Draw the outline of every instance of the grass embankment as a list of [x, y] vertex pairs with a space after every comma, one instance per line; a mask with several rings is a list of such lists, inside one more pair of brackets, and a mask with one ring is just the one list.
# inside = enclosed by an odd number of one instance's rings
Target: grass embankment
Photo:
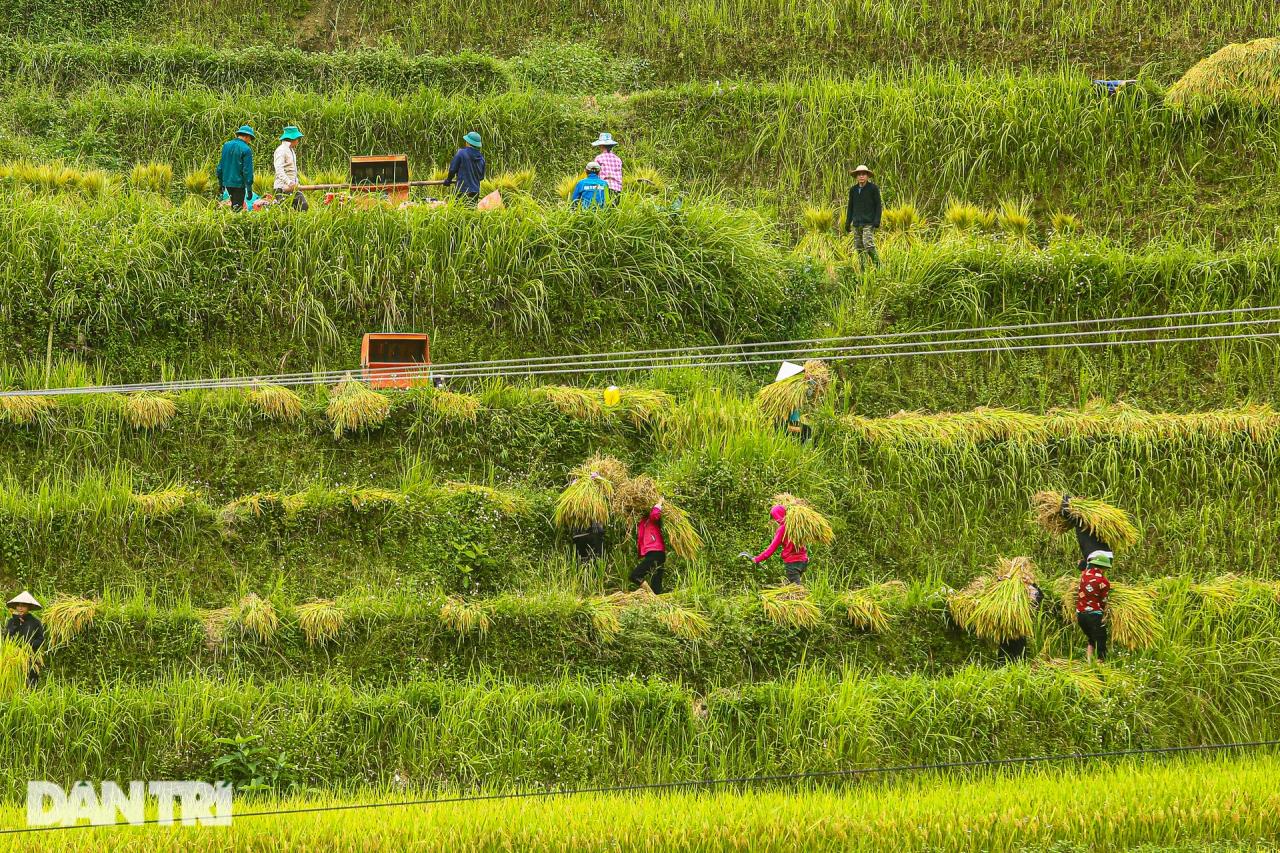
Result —
[[236, 47], [262, 43], [295, 44], [310, 48], [397, 43], [411, 52], [481, 49], [507, 55], [550, 40], [597, 41], [596, 51], [644, 60], [660, 77], [771, 75], [783, 67], [864, 69], [875, 65], [946, 61], [1002, 67], [1010, 63], [1054, 64], [1066, 57], [1101, 76], [1126, 78], [1148, 63], [1180, 70], [1225, 43], [1273, 33], [1276, 21], [1273, 7], [1251, 0], [1225, 8], [1208, 0], [1147, 4], [1126, 0], [1069, 0], [1049, 10], [1033, 0], [989, 2], [916, 0], [889, 9], [861, 0], [810, 0], [781, 7], [756, 1], [711, 7], [686, 0], [651, 0], [613, 4], [587, 0], [562, 5], [534, 0], [512, 3], [445, 6], [377, 0], [352, 6], [309, 0], [281, 4], [255, 0], [203, 4], [187, 0], [104, 0], [85, 4], [8, 0], [0, 8], [0, 27], [11, 33], [43, 38], [71, 35], [134, 36], [146, 41], [186, 40]]
[[[741, 550], [757, 551], [773, 532], [767, 517], [769, 495], [784, 491], [808, 497], [838, 524], [835, 544], [816, 549], [811, 576], [842, 589], [894, 576], [906, 580], [939, 577], [958, 587], [999, 556], [1030, 555], [1052, 576], [1075, 564], [1073, 540], [1049, 537], [1029, 521], [1029, 496], [1042, 487], [1106, 498], [1134, 514], [1145, 537], [1121, 557], [1116, 577], [1269, 575], [1276, 558], [1275, 418], [1257, 410], [1224, 411], [1191, 418], [1143, 416], [1131, 408], [1092, 409], [1047, 420], [1102, 432], [1006, 441], [981, 430], [947, 444], [911, 439], [911, 418], [838, 420], [833, 405], [817, 421], [817, 443], [802, 446], [761, 420], [749, 398], [696, 387], [664, 416], [640, 428], [617, 414], [584, 421], [561, 413], [530, 390], [495, 389], [480, 403], [473, 422], [440, 418], [431, 392], [394, 395], [391, 418], [378, 430], [336, 439], [322, 416], [323, 393], [308, 398], [309, 417], [295, 424], [265, 423], [242, 392], [188, 393], [167, 429], [122, 427], [119, 412], [94, 398], [53, 410], [43, 424], [0, 428], [7, 458], [2, 510], [6, 576], [39, 590], [84, 594], [120, 587], [188, 594], [201, 606], [218, 606], [239, 588], [331, 597], [354, 587], [483, 593], [546, 588], [548, 583], [588, 595], [621, 585], [634, 560], [632, 532], [612, 527], [606, 565], [583, 572], [568, 562], [568, 539], [552, 527], [552, 507], [567, 471], [597, 449], [620, 454], [635, 471], [657, 475], [690, 513], [708, 541], [703, 553], [693, 561], [673, 560], [669, 574], [678, 586], [716, 592], [774, 580], [774, 568], [755, 568], [733, 557]], [[1158, 432], [1170, 424], [1199, 424], [1196, 432], [1174, 436]], [[450, 478], [496, 485], [497, 491], [449, 486]], [[1026, 425], [1037, 417], [1004, 415], [1004, 421]], [[877, 429], [892, 432], [888, 439], [867, 439]], [[919, 418], [932, 428], [950, 419]]]
[[[1037, 768], [957, 778], [901, 777], [844, 790], [804, 787], [797, 791], [759, 789], [580, 796], [358, 810], [280, 817], [236, 818], [231, 828], [79, 830], [11, 837], [14, 850], [96, 851], [145, 841], [148, 851], [336, 850], [341, 851], [507, 851], [613, 850], [728, 851], [915, 851], [1058, 849], [1081, 850], [1272, 850], [1280, 834], [1274, 780], [1280, 772], [1280, 761], [1269, 755]], [[237, 810], [268, 811], [394, 801], [404, 795], [368, 795], [358, 798], [318, 797], [237, 803]], [[25, 825], [23, 812], [13, 808], [0, 812], [5, 828]], [[1080, 808], [1081, 792], [1089, 792], [1091, 809]]]
[[257, 684], [224, 680], [174, 680], [143, 686], [109, 685], [92, 690], [50, 686], [18, 695], [0, 706], [6, 774], [0, 796], [22, 796], [26, 779], [200, 779], [213, 773], [209, 762], [229, 750], [215, 738], [252, 735], [288, 768], [288, 780], [337, 790], [389, 786], [396, 777], [414, 789], [461, 786], [506, 789], [553, 785], [617, 784], [809, 771], [1273, 737], [1277, 727], [1277, 659], [1274, 639], [1182, 652], [1138, 666], [1089, 668], [1076, 664], [964, 669], [942, 678], [885, 675], [832, 677], [812, 672], [784, 681], [727, 687], [704, 693], [659, 680], [619, 680], [598, 684], [568, 680], [538, 686], [497, 681], [412, 681], [382, 691], [310, 679]]
[[[588, 144], [603, 127], [624, 141], [628, 164], [656, 166], [680, 197], [716, 192], [792, 221], [806, 203], [842, 208], [851, 179], [847, 170], [859, 159], [871, 159], [889, 205], [910, 202], [937, 218], [950, 197], [990, 205], [1030, 198], [1043, 218], [1059, 208], [1078, 216], [1086, 228], [1133, 240], [1175, 235], [1191, 239], [1271, 236], [1280, 166], [1273, 115], [1243, 114], [1229, 119], [1180, 117], [1165, 105], [1158, 87], [1133, 87], [1109, 98], [1082, 75], [926, 71], [917, 75], [875, 74], [847, 83], [823, 77], [744, 85], [689, 84], [628, 96], [583, 97], [529, 89], [473, 98], [429, 89], [339, 92], [232, 90], [117, 85], [62, 94], [47, 86], [13, 85], [0, 112], [0, 125], [7, 133], [0, 157], [71, 158], [127, 172], [136, 161], [165, 160], [181, 175], [193, 167], [212, 169], [220, 144], [246, 119], [271, 136], [285, 123], [297, 123], [309, 134], [300, 156], [303, 173], [344, 168], [349, 153], [404, 152], [420, 174], [446, 163], [466, 130], [480, 129], [492, 172], [537, 168], [537, 193], [546, 199], [563, 178], [579, 172], [591, 155]], [[120, 146], [120, 139], [146, 139], [145, 146]]]
[[[725, 685], [782, 677], [802, 667], [827, 671], [947, 673], [967, 663], [996, 660], [995, 648], [954, 627], [947, 611], [946, 587], [936, 581], [858, 591], [875, 601], [881, 622], [872, 628], [852, 622], [841, 591], [819, 586], [810, 591], [819, 616], [813, 625], [792, 626], [767, 613], [755, 591], [720, 597], [680, 594], [630, 607], [605, 597], [582, 598], [563, 592], [462, 599], [413, 599], [394, 592], [371, 599], [352, 594], [324, 604], [325, 621], [312, 618], [313, 605], [271, 600], [277, 626], [264, 634], [245, 627], [245, 608], [266, 608], [254, 599], [228, 602], [229, 609], [199, 610], [188, 605], [164, 607], [140, 598], [53, 604], [44, 617], [54, 645], [44, 654], [45, 674], [54, 684], [155, 681], [175, 675], [225, 674], [262, 681], [291, 676], [329, 677], [370, 685], [385, 685], [409, 679], [493, 672], [533, 682], [570, 676], [594, 679], [667, 678], [692, 686]], [[1166, 579], [1147, 584], [1126, 584], [1154, 596], [1159, 631], [1152, 646], [1137, 651], [1114, 647], [1112, 661], [1142, 665], [1232, 643], [1280, 641], [1280, 597], [1276, 585], [1234, 578], [1192, 583], [1185, 579]], [[1083, 656], [1083, 638], [1052, 597], [1035, 619], [1030, 654], [1042, 663]], [[463, 605], [475, 618], [464, 621], [457, 616]]]

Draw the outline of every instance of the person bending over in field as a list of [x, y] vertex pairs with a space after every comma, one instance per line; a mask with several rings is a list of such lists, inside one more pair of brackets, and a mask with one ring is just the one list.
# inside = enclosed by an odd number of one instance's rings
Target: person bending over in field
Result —
[[1077, 621], [1088, 641], [1086, 659], [1091, 661], [1096, 654], [1097, 661], [1105, 661], [1107, 656], [1108, 628], [1104, 621], [1110, 585], [1104, 571], [1112, 567], [1112, 552], [1100, 550], [1088, 555], [1081, 573], [1077, 594]]
[[[45, 642], [45, 630], [40, 620], [33, 615], [33, 611], [41, 608], [40, 604], [29, 592], [25, 590], [6, 603], [13, 613], [4, 626], [4, 638], [17, 640], [25, 643], [30, 647], [33, 654], [39, 651]], [[27, 687], [34, 688], [38, 683], [38, 667], [33, 662], [27, 674]]]
[[787, 583], [802, 586], [803, 576], [808, 566], [808, 556], [806, 547], [798, 547], [787, 537], [786, 524], [786, 508], [779, 504], [772, 507], [770, 513], [777, 526], [774, 537], [769, 545], [761, 554], [753, 556], [745, 551], [739, 556], [759, 564], [773, 556], [781, 546]]
[[602, 558], [604, 553], [604, 541], [605, 527], [598, 521], [592, 521], [589, 526], [573, 531], [572, 537], [577, 557], [582, 564], [589, 564]]
[[600, 175], [601, 168], [599, 164], [593, 161], [586, 166], [586, 176], [576, 183], [570, 198], [570, 207], [585, 209], [603, 208], [607, 203], [607, 197], [609, 193], [609, 186]]
[[648, 515], [641, 519], [637, 525], [637, 545], [641, 561], [630, 574], [630, 582], [638, 588], [648, 578], [650, 587], [655, 594], [661, 594], [666, 556], [665, 542], [661, 527], [662, 508], [664, 504], [660, 501], [652, 507]]
[[871, 171], [867, 166], [859, 164], [854, 171], [856, 183], [850, 189], [846, 215], [846, 233], [852, 233], [854, 247], [859, 256], [859, 268], [865, 267], [864, 257], [869, 257], [875, 266], [880, 266], [880, 260], [875, 245], [874, 231], [881, 225], [883, 207], [879, 187], [871, 181]]

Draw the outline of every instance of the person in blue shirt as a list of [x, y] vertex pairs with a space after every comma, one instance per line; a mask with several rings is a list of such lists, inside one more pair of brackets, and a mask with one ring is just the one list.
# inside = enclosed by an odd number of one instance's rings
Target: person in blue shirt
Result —
[[606, 181], [600, 177], [600, 165], [594, 161], [586, 166], [587, 176], [577, 182], [570, 198], [570, 206], [584, 209], [603, 208], [607, 202], [609, 189]]
[[485, 159], [481, 153], [482, 143], [481, 135], [474, 131], [466, 133], [463, 138], [465, 145], [456, 152], [450, 164], [447, 177], [444, 182], [445, 186], [455, 185], [458, 194], [465, 200], [474, 205], [480, 194], [480, 185], [485, 175]]
[[220, 187], [226, 192], [231, 202], [232, 210], [244, 210], [247, 192], [251, 191], [254, 177], [253, 154], [249, 144], [255, 137], [253, 129], [248, 125], [242, 125], [237, 131], [235, 137], [222, 145], [220, 160], [216, 172]]

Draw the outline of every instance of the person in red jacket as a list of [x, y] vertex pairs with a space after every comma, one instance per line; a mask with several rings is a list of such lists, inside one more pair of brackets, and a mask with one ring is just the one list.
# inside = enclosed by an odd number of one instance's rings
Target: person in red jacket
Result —
[[630, 574], [630, 580], [637, 588], [648, 578], [650, 587], [655, 594], [661, 594], [666, 555], [665, 542], [661, 529], [662, 503], [660, 502], [651, 508], [649, 514], [637, 523], [637, 545], [641, 561]]
[[1107, 654], [1108, 629], [1104, 621], [1105, 611], [1110, 590], [1110, 584], [1103, 570], [1112, 567], [1112, 552], [1099, 550], [1088, 555], [1079, 582], [1077, 596], [1077, 622], [1088, 640], [1087, 659], [1091, 660], [1095, 654], [1099, 661], [1105, 661]]
[[781, 505], [774, 505], [771, 509], [771, 517], [778, 525], [774, 536], [770, 544], [761, 554], [753, 556], [744, 551], [740, 556], [749, 559], [754, 563], [759, 564], [773, 556], [781, 546], [782, 558], [788, 583], [800, 585], [808, 565], [807, 549], [797, 546], [786, 536], [785, 507]]

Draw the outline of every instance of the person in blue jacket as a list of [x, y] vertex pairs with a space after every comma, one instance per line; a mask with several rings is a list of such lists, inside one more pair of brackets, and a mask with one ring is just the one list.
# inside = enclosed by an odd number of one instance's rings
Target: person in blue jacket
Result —
[[233, 210], [243, 210], [245, 206], [246, 193], [252, 190], [254, 176], [253, 155], [250, 144], [256, 136], [251, 126], [245, 124], [238, 129], [234, 138], [222, 146], [220, 159], [216, 172], [220, 187], [228, 194]]
[[463, 140], [465, 145], [456, 152], [450, 164], [444, 186], [454, 185], [459, 195], [472, 204], [478, 200], [480, 193], [480, 185], [484, 178], [486, 165], [485, 160], [481, 152], [482, 140], [479, 133], [472, 131], [464, 135]]
[[576, 183], [570, 199], [570, 206], [585, 209], [602, 208], [607, 204], [609, 188], [607, 183], [600, 175], [600, 165], [593, 161], [586, 166], [586, 176]]

